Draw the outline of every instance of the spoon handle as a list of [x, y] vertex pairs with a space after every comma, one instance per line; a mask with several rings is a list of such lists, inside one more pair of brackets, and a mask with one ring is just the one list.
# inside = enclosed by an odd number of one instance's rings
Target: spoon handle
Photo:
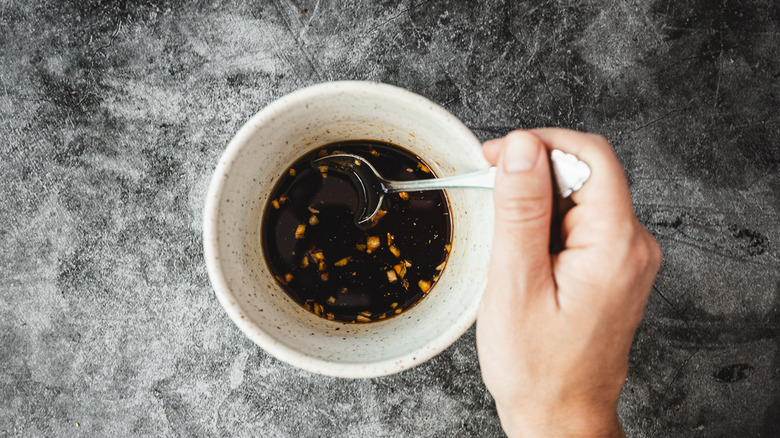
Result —
[[405, 181], [385, 181], [386, 192], [391, 193], [407, 191], [419, 191], [458, 188], [478, 188], [493, 189], [496, 171], [496, 167], [490, 167], [478, 171], [447, 177]]
[[[493, 189], [496, 171], [496, 167], [491, 167], [481, 170], [455, 176], [422, 180], [402, 181], [384, 181], [386, 193], [391, 193], [407, 191], [420, 191], [459, 188], [478, 188]], [[565, 198], [575, 191], [579, 190], [591, 175], [590, 167], [584, 162], [578, 159], [575, 155], [566, 153], [554, 148], [550, 153], [550, 158], [556, 191], [561, 197]]]

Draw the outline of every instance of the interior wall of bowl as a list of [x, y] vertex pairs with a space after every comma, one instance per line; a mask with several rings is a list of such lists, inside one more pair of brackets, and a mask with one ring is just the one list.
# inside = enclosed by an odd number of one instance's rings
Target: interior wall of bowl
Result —
[[486, 167], [477, 143], [457, 135], [458, 131], [449, 128], [454, 121], [435, 116], [432, 123], [419, 123], [432, 117], [429, 109], [384, 96], [368, 95], [362, 97], [344, 93], [311, 100], [303, 104], [290, 104], [286, 111], [275, 114], [274, 120], [259, 120], [232, 163], [221, 203], [220, 254], [230, 290], [243, 315], [256, 324], [255, 335], [263, 333], [274, 341], [307, 355], [331, 362], [357, 363], [391, 359], [408, 354], [429, 344], [446, 330], [463, 330], [464, 315], [475, 313], [478, 301], [473, 298], [483, 290], [492, 229], [492, 197], [484, 191], [448, 191], [454, 223], [452, 252], [443, 275], [428, 297], [412, 309], [385, 321], [368, 324], [346, 324], [322, 319], [301, 308], [287, 296], [272, 277], [263, 258], [259, 229], [262, 214], [273, 186], [290, 164], [309, 151], [330, 142], [363, 139], [383, 140], [400, 145], [421, 156], [439, 177]]

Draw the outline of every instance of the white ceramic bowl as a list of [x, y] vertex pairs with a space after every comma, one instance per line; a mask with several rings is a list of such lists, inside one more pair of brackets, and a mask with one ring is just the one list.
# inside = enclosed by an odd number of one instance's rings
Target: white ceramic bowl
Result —
[[481, 153], [481, 144], [472, 132], [446, 110], [421, 96], [390, 85], [366, 82], [330, 82], [299, 90], [272, 103], [249, 120], [231, 141], [218, 164], [209, 187], [204, 215], [204, 252], [210, 279], [220, 302], [236, 325], [255, 343], [279, 359], [306, 370], [331, 376], [361, 378], [392, 374], [424, 362], [448, 347], [474, 323], [479, 302], [485, 285], [493, 230], [492, 192], [481, 190], [448, 190], [453, 220], [452, 252], [442, 276], [425, 299], [399, 316], [368, 324], [347, 324], [316, 317], [291, 300], [275, 281], [264, 261], [259, 226], [270, 190], [291, 163], [312, 149], [336, 141], [367, 139], [386, 141], [402, 146], [422, 157], [439, 177], [477, 170], [488, 166]]

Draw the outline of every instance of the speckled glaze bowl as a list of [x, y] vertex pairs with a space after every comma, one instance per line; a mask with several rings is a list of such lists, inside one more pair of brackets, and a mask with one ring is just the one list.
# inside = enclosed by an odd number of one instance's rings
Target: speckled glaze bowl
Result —
[[291, 300], [275, 281], [264, 261], [259, 227], [269, 193], [286, 168], [299, 157], [318, 146], [337, 141], [364, 139], [387, 141], [404, 147], [421, 156], [439, 177], [472, 171], [488, 166], [481, 153], [481, 144], [470, 130], [443, 108], [418, 95], [390, 85], [367, 82], [330, 82], [299, 90], [272, 103], [249, 120], [231, 141], [218, 164], [209, 187], [204, 215], [204, 252], [209, 275], [219, 301], [235, 324], [255, 343], [280, 360], [309, 371], [338, 377], [365, 378], [397, 373], [430, 359], [456, 341], [474, 322], [486, 279], [493, 227], [492, 197], [490, 192], [479, 190], [452, 190], [448, 192], [453, 218], [453, 242], [449, 261], [438, 283], [419, 304], [398, 316], [383, 321], [365, 324], [347, 324], [316, 317]]

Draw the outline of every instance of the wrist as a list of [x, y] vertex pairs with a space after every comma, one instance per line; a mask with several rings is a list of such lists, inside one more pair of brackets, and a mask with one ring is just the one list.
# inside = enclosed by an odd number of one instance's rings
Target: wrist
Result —
[[590, 407], [582, 407], [574, 409], [560, 406], [543, 409], [522, 410], [512, 407], [503, 406], [497, 403], [496, 407], [503, 429], [509, 438], [540, 438], [544, 437], [581, 438], [589, 437], [610, 438], [625, 438], [616, 410], [603, 410]]

